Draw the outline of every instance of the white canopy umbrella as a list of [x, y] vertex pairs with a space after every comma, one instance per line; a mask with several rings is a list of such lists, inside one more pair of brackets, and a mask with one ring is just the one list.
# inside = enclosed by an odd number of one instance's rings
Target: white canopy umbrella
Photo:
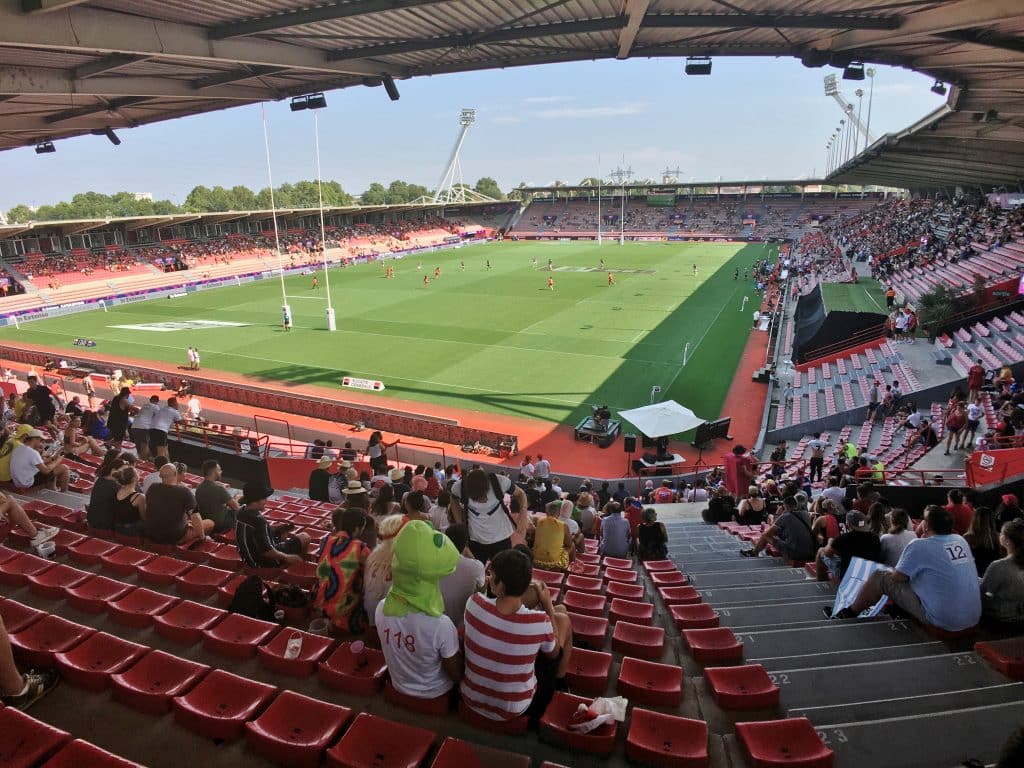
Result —
[[672, 400], [669, 400], [633, 409], [619, 412], [619, 416], [633, 425], [642, 433], [648, 437], [653, 438], [685, 432], [694, 429], [706, 421], [696, 415], [689, 409]]

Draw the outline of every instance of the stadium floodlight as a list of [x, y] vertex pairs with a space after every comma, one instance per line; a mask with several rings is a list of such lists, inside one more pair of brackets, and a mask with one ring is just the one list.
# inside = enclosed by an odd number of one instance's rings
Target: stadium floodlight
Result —
[[382, 82], [389, 99], [393, 101], [398, 101], [400, 98], [400, 94], [391, 75], [384, 75], [382, 78]]
[[318, 92], [307, 95], [306, 100], [307, 108], [311, 110], [318, 110], [326, 107], [327, 103], [324, 95], [322, 92]]
[[305, 110], [309, 108], [308, 101], [308, 96], [297, 96], [292, 98], [290, 105], [290, 111], [296, 112]]
[[50, 141], [39, 142], [35, 147], [35, 154], [47, 154], [56, 152], [56, 146]]
[[843, 77], [844, 80], [859, 81], [863, 81], [865, 78], [865, 68], [863, 62], [852, 62], [844, 68]]
[[114, 145], [117, 146], [121, 144], [121, 141], [112, 128], [108, 127], [104, 128], [91, 130], [91, 135], [104, 136]]
[[712, 64], [710, 57], [705, 56], [695, 57], [691, 56], [686, 58], [685, 73], [692, 76], [705, 76], [711, 74]]
[[947, 87], [942, 81], [936, 80], [932, 87], [929, 90], [936, 95], [945, 96], [947, 92]]

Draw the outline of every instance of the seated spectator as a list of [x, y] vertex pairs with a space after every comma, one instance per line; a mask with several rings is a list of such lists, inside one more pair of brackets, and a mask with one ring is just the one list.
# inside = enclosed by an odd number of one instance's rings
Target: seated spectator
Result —
[[431, 500], [436, 500], [441, 490], [441, 486], [435, 473], [434, 467], [426, 467], [423, 476], [426, 481], [426, 485], [425, 492]]
[[821, 496], [831, 500], [838, 506], [839, 510], [845, 512], [845, 508], [846, 490], [841, 487], [841, 479], [837, 476], [829, 476], [826, 488], [822, 491]]
[[882, 563], [890, 567], [895, 567], [907, 545], [918, 537], [911, 528], [910, 518], [906, 510], [901, 508], [893, 508], [889, 514], [890, 525], [887, 532], [882, 534], [880, 538], [880, 543], [882, 555]]
[[871, 507], [877, 499], [877, 494], [870, 482], [862, 482], [856, 486], [856, 494], [851, 506], [853, 511], [857, 511], [865, 515], [869, 513]]
[[678, 495], [674, 489], [671, 480], [665, 478], [662, 482], [660, 487], [653, 492], [651, 503], [675, 503], [678, 499]]
[[919, 621], [950, 632], [957, 632], [976, 626], [981, 614], [981, 599], [972, 555], [966, 541], [954, 531], [953, 516], [947, 509], [930, 504], [925, 511], [925, 523], [931, 535], [908, 543], [894, 571], [877, 571], [866, 581], [853, 605], [837, 614], [837, 618], [853, 618], [878, 601], [882, 595], [887, 595], [896, 606]]
[[103, 447], [99, 441], [82, 433], [80, 416], [71, 415], [63, 431], [62, 450], [64, 455], [71, 456], [80, 456], [86, 453], [91, 453], [95, 455], [103, 454]]
[[391, 515], [377, 522], [376, 544], [367, 558], [363, 586], [363, 600], [369, 624], [373, 626], [378, 602], [383, 600], [391, 586], [392, 580], [392, 567], [393, 547], [395, 538], [408, 520], [400, 515]]
[[0, 702], [3, 706], [25, 711], [51, 691], [59, 683], [60, 675], [56, 670], [34, 671], [23, 674], [19, 672], [14, 660], [8, 632], [0, 617]]
[[816, 550], [808, 512], [801, 508], [794, 496], [787, 496], [783, 499], [782, 512], [759, 538], [751, 550], [741, 550], [741, 555], [747, 557], [757, 557], [771, 543], [785, 560], [808, 561], [815, 559]]
[[841, 581], [853, 558], [857, 557], [876, 562], [881, 562], [882, 556], [879, 537], [871, 530], [870, 521], [864, 514], [854, 510], [846, 514], [846, 531], [830, 541], [826, 546], [818, 550], [816, 557], [817, 577], [818, 581], [827, 581], [830, 576], [837, 581]]
[[582, 551], [584, 545], [584, 537], [579, 524], [573, 517], [573, 512], [575, 508], [575, 504], [570, 499], [562, 499], [560, 508], [559, 519], [568, 529], [573, 542], [573, 550], [570, 556], [570, 560], [574, 559], [575, 552]]
[[146, 496], [138, 490], [138, 474], [132, 465], [122, 467], [113, 474], [113, 479], [118, 483], [118, 488], [115, 493], [112, 506], [114, 526], [114, 530], [118, 533], [125, 536], [141, 536], [145, 526], [144, 522], [146, 515]]
[[546, 504], [545, 516], [535, 523], [532, 552], [534, 563], [543, 569], [564, 571], [568, 569], [573, 551], [572, 537], [569, 528], [560, 518], [562, 502], [557, 500]]
[[334, 629], [345, 634], [361, 634], [365, 631], [368, 621], [363, 605], [363, 580], [366, 563], [371, 551], [359, 537], [368, 521], [365, 512], [360, 508], [346, 509], [338, 508], [332, 514], [333, 533], [326, 537], [318, 557], [317, 580], [313, 593], [313, 606], [322, 610]]
[[47, 452], [45, 458], [42, 453], [46, 437], [40, 430], [34, 429], [25, 434], [21, 442], [15, 446], [11, 454], [10, 467], [11, 479], [16, 489], [23, 492], [35, 487], [46, 487], [52, 490], [67, 491], [69, 479], [69, 471], [60, 455], [59, 448]]
[[0, 525], [9, 522], [23, 530], [30, 538], [30, 546], [35, 547], [53, 538], [59, 533], [60, 529], [56, 527], [33, 523], [23, 508], [18, 502], [0, 492]]
[[463, 524], [455, 524], [447, 527], [445, 533], [459, 552], [460, 558], [454, 572], [442, 578], [439, 585], [445, 605], [445, 613], [453, 622], [457, 628], [462, 628], [466, 603], [471, 595], [482, 590], [485, 584], [484, 565], [474, 558], [468, 549], [468, 532]]
[[152, 463], [156, 471], [147, 474], [142, 483], [141, 489], [144, 493], [148, 493], [149, 488], [160, 482], [160, 476], [159, 472], [162, 467], [169, 463], [168, 457], [162, 456], [157, 456], [152, 459]]
[[974, 512], [969, 530], [964, 534], [964, 539], [969, 543], [979, 577], [983, 576], [990, 564], [1002, 556], [999, 537], [994, 521], [994, 514], [991, 508], [984, 506], [979, 506]]
[[235, 528], [236, 514], [240, 507], [237, 499], [220, 482], [222, 475], [222, 471], [218, 462], [212, 458], [203, 462], [201, 469], [204, 479], [198, 485], [195, 490], [197, 510], [202, 518], [213, 522], [213, 533], [224, 533]]
[[101, 463], [96, 472], [96, 476], [87, 506], [86, 520], [89, 527], [101, 530], [113, 530], [114, 524], [112, 507], [114, 496], [119, 486], [112, 475], [127, 463], [120, 449], [115, 448], [107, 451]]
[[316, 468], [311, 471], [308, 482], [308, 497], [312, 500], [324, 502], [330, 502], [329, 487], [331, 476], [328, 470], [333, 462], [332, 458], [325, 456], [319, 460]]
[[998, 530], [1002, 531], [1002, 526], [1006, 523], [1016, 519], [1024, 518], [1024, 511], [1022, 511], [1018, 498], [1015, 494], [1008, 493], [1001, 496], [1000, 503], [996, 508], [995, 517], [995, 523]]
[[392, 568], [392, 586], [385, 599], [377, 605], [375, 619], [377, 633], [387, 664], [391, 684], [399, 693], [421, 699], [446, 698], [463, 676], [463, 663], [458, 632], [451, 618], [444, 613], [445, 605], [438, 582], [454, 573], [460, 558], [459, 552], [449, 538], [436, 531], [426, 521], [414, 520], [405, 525], [395, 538]]
[[1000, 532], [999, 542], [1006, 552], [1006, 556], [992, 562], [986, 570], [981, 583], [982, 611], [985, 622], [997, 628], [1006, 629], [1019, 633], [1024, 627], [1024, 520], [1016, 519], [1004, 524]]
[[[272, 528], [263, 513], [268, 498], [274, 493], [274, 489], [260, 482], [250, 481], [243, 486], [240, 508], [236, 515], [235, 537], [240, 557], [246, 565], [256, 568], [286, 567], [291, 564], [303, 562], [310, 539], [307, 533], [291, 534], [287, 533], [294, 527], [289, 522]], [[205, 525], [212, 531], [212, 521], [200, 521]], [[162, 477], [167, 467], [161, 470]]]
[[667, 531], [663, 523], [657, 522], [657, 512], [652, 508], [648, 508], [643, 511], [641, 524], [638, 529], [637, 553], [640, 560], [661, 560], [667, 558]]
[[845, 515], [841, 511], [841, 507], [831, 499], [826, 497], [822, 494], [815, 501], [812, 506], [812, 532], [819, 547], [823, 547], [842, 533], [845, 526]]
[[761, 495], [761, 490], [755, 485], [749, 485], [747, 495], [740, 503], [735, 516], [736, 521], [744, 525], [760, 525], [764, 523], [766, 519], [766, 509], [767, 505], [765, 499]]
[[964, 496], [962, 491], [958, 489], [951, 489], [948, 493], [948, 502], [945, 507], [953, 516], [955, 532], [961, 536], [965, 535], [970, 528], [974, 514], [974, 510], [971, 504], [965, 501]]
[[203, 521], [196, 511], [196, 502], [192, 491], [180, 484], [178, 468], [175, 464], [167, 463], [159, 471], [160, 482], [151, 486], [146, 493], [146, 515], [143, 530], [144, 537], [156, 543], [168, 545], [179, 544], [188, 544], [196, 540], [202, 540], [213, 530], [213, 522]]
[[613, 501], [605, 505], [604, 514], [601, 520], [601, 536], [599, 546], [599, 553], [604, 556], [623, 558], [629, 557], [632, 547], [632, 537], [630, 523], [622, 515], [622, 507], [620, 503]]
[[736, 517], [735, 501], [724, 484], [719, 483], [708, 503], [708, 508], [701, 513], [705, 523], [716, 524], [720, 522], [730, 522]]
[[[565, 645], [563, 639], [572, 633], [564, 629], [569, 623], [568, 616], [555, 610], [550, 592], [544, 583], [531, 583], [532, 567], [529, 556], [517, 549], [496, 553], [486, 570], [487, 586], [492, 597], [476, 594], [470, 597], [465, 609], [465, 673], [460, 688], [462, 699], [471, 710], [488, 719], [507, 721], [526, 713], [533, 721], [540, 718], [558, 684], [571, 652], [571, 645]], [[523, 605], [523, 595], [531, 585], [536, 589], [541, 611], [530, 610]], [[547, 664], [539, 664], [538, 654], [549, 660]], [[540, 679], [537, 674], [538, 668], [543, 673]]]
[[639, 495], [643, 503], [653, 503], [654, 492], [655, 492], [653, 480], [647, 479], [644, 483], [643, 492]]
[[435, 529], [441, 531], [445, 531], [451, 524], [449, 516], [451, 498], [449, 491], [441, 491], [435, 503], [431, 506], [430, 513], [430, 520]]
[[595, 536], [598, 517], [594, 504], [594, 496], [588, 491], [582, 491], [577, 497], [574, 509], [572, 514], [573, 518], [578, 524], [581, 532], [585, 538]]
[[403, 495], [401, 506], [401, 512], [410, 520], [422, 520], [425, 522], [432, 523], [431, 512], [433, 505], [425, 491], [415, 490]]
[[705, 478], [697, 478], [693, 487], [688, 486], [683, 500], [688, 503], [697, 503], [708, 502], [709, 496]]

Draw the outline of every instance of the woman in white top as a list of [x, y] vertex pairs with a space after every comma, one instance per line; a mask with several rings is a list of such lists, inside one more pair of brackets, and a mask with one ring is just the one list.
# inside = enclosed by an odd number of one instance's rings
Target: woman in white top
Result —
[[[524, 491], [513, 484], [508, 476], [488, 473], [479, 467], [468, 472], [464, 479], [455, 482], [451, 489], [451, 513], [453, 521], [467, 524], [469, 531], [469, 548], [477, 559], [485, 563], [497, 553], [520, 543], [525, 543], [525, 535], [528, 524], [528, 501]], [[514, 515], [504, 503], [504, 495], [510, 493], [517, 502], [517, 511]]]
[[882, 562], [891, 567], [895, 567], [907, 545], [918, 537], [910, 527], [910, 519], [908, 513], [903, 508], [894, 508], [889, 512], [890, 526], [888, 532], [883, 534], [880, 538], [882, 557]]
[[534, 477], [535, 473], [535, 468], [530, 455], [526, 455], [521, 463], [519, 476], [520, 482], [524, 482]]

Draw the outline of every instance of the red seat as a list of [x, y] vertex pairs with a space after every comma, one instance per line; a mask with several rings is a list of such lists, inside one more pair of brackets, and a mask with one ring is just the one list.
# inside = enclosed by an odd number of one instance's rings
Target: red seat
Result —
[[307, 589], [315, 585], [317, 580], [316, 575], [318, 564], [306, 561], [303, 562], [290, 564], [280, 572], [279, 580], [284, 583], [295, 585]]
[[607, 687], [612, 658], [611, 653], [574, 648], [570, 656], [568, 667], [566, 671], [566, 678], [571, 690], [575, 693], [597, 696], [604, 694]]
[[725, 667], [709, 667], [704, 670], [704, 677], [717, 703], [723, 710], [743, 710], [773, 708], [779, 706], [780, 690], [761, 664]]
[[188, 545], [178, 545], [172, 553], [175, 558], [198, 564], [206, 563], [211, 553], [218, 551], [220, 547], [220, 543], [208, 539], [201, 541], [196, 541]]
[[705, 768], [708, 764], [708, 725], [702, 721], [659, 713], [635, 707], [631, 710], [629, 730], [626, 745], [626, 756], [629, 761], [659, 768]]
[[602, 559], [602, 564], [607, 568], [631, 570], [633, 569], [633, 561], [629, 559], [618, 558], [607, 556]]
[[200, 598], [206, 598], [215, 594], [220, 587], [225, 585], [234, 576], [231, 572], [203, 565], [197, 565], [174, 578], [175, 588], [180, 594]]
[[346, 642], [339, 645], [335, 651], [318, 665], [317, 674], [320, 681], [327, 686], [344, 692], [366, 696], [374, 695], [382, 687], [387, 669], [383, 653], [378, 649], [365, 648], [362, 655], [358, 658], [351, 652], [351, 643]]
[[592, 554], [585, 552], [577, 552], [576, 556], [576, 560], [582, 563], [592, 565], [601, 563], [601, 556], [597, 554]]
[[91, 613], [101, 613], [105, 611], [109, 602], [117, 600], [136, 588], [128, 584], [101, 576], [94, 576], [77, 586], [65, 589], [65, 598], [68, 604], [77, 609]]
[[452, 737], [447, 737], [442, 744], [429, 768], [486, 768], [530, 768], [531, 757], [483, 746]]
[[535, 580], [542, 581], [550, 587], [561, 587], [566, 575], [560, 572], [544, 570], [535, 567], [532, 572], [532, 576]]
[[386, 680], [384, 688], [384, 698], [389, 703], [404, 709], [426, 715], [443, 717], [451, 710], [452, 698], [451, 692], [430, 699], [417, 697], [405, 694], [395, 689], [390, 680]]
[[388, 720], [363, 712], [358, 715], [339, 742], [327, 752], [327, 765], [337, 768], [418, 768], [425, 759], [435, 740], [435, 732]]
[[616, 723], [607, 723], [587, 733], [579, 733], [568, 728], [570, 719], [580, 704], [590, 705], [591, 700], [560, 691], [556, 691], [540, 721], [540, 736], [551, 742], [570, 749], [606, 756], [614, 750], [617, 727]]
[[73, 561], [82, 565], [96, 565], [104, 555], [109, 555], [120, 549], [120, 545], [112, 542], [90, 537], [86, 537], [83, 541], [68, 547], [68, 555]]
[[689, 583], [687, 577], [679, 571], [662, 571], [649, 573], [649, 576], [655, 587], [676, 586], [681, 586]]
[[745, 755], [753, 768], [775, 768], [781, 766], [788, 768], [832, 768], [834, 753], [822, 741], [808, 718], [791, 718], [760, 722], [741, 722], [735, 724], [735, 735]]
[[154, 617], [165, 612], [180, 602], [178, 598], [143, 588], [136, 588], [125, 596], [109, 604], [108, 613], [113, 621], [124, 626], [142, 628], [152, 625]]
[[660, 659], [663, 655], [665, 632], [663, 628], [644, 626], [625, 621], [619, 621], [615, 626], [612, 636], [612, 649], [628, 656], [654, 660]]
[[698, 603], [690, 605], [681, 604], [668, 606], [676, 626], [678, 630], [691, 629], [700, 629], [715, 628], [719, 626], [720, 620], [719, 615], [710, 604]]
[[78, 544], [86, 538], [83, 535], [66, 529], [63, 529], [51, 540], [55, 547], [55, 553], [63, 557], [67, 552], [69, 547]]
[[4, 563], [12, 559], [21, 555], [22, 553], [17, 550], [11, 548], [0, 544], [0, 564]]
[[194, 567], [191, 563], [179, 560], [169, 556], [162, 555], [138, 566], [136, 570], [139, 581], [159, 586], [169, 586], [174, 583], [175, 579]]
[[732, 630], [728, 628], [713, 628], [709, 629], [691, 629], [681, 631], [681, 636], [683, 641], [689, 649], [694, 659], [701, 664], [742, 661], [743, 655], [743, 643], [738, 641]]
[[228, 544], [223, 544], [208, 553], [207, 564], [214, 567], [234, 572], [240, 570], [242, 563], [236, 546]]
[[583, 643], [589, 647], [598, 650], [604, 647], [609, 623], [607, 619], [568, 612], [572, 627], [574, 644]]
[[617, 692], [632, 702], [665, 707], [678, 707], [682, 696], [682, 668], [677, 665], [670, 665], [651, 662], [624, 656], [617, 681]]
[[110, 680], [114, 700], [144, 713], [159, 716], [171, 711], [173, 698], [186, 693], [210, 672], [210, 667], [154, 649], [129, 669], [111, 675]]
[[298, 768], [316, 768], [329, 744], [352, 718], [352, 709], [324, 702], [290, 691], [283, 691], [258, 718], [245, 724], [247, 745], [257, 753], [281, 765], [294, 766]]
[[135, 573], [138, 567], [154, 559], [155, 555], [137, 548], [129, 547], [122, 547], [114, 552], [100, 556], [100, 563], [103, 570], [120, 575], [130, 575]]
[[53, 567], [55, 563], [44, 558], [29, 554], [20, 554], [0, 564], [0, 583], [12, 587], [20, 587], [26, 584], [29, 576], [39, 574]]
[[571, 591], [567, 591], [562, 597], [562, 603], [568, 611], [588, 616], [603, 617], [607, 604], [607, 598], [602, 595]]
[[244, 582], [247, 576], [243, 574], [239, 574], [232, 576], [230, 580], [217, 589], [217, 603], [225, 608], [229, 607], [233, 599], [236, 590], [240, 584]]
[[[985, 641], [976, 643], [974, 648], [975, 652], [984, 658], [996, 669], [1002, 673], [1016, 680], [1024, 680], [1024, 638], [1017, 637], [994, 641]], [[0, 603], [0, 610], [4, 607]]]
[[628, 621], [636, 624], [651, 625], [653, 621], [654, 607], [651, 603], [634, 602], [614, 597], [611, 602], [609, 617], [610, 623], [615, 623], [621, 620]]
[[49, 600], [62, 600], [66, 588], [79, 585], [92, 576], [92, 574], [63, 564], [59, 564], [27, 576], [28, 587], [32, 593]]
[[0, 764], [6, 768], [31, 768], [55, 753], [71, 740], [70, 734], [39, 721], [12, 707], [0, 708]]
[[[257, 648], [257, 653], [261, 666], [276, 673], [297, 677], [306, 677], [312, 675], [316, 670], [318, 663], [330, 653], [337, 642], [331, 638], [291, 629], [287, 629], [277, 633], [270, 642]], [[296, 638], [301, 641], [299, 655], [293, 659], [285, 658], [286, 648], [290, 641]]]
[[598, 565], [588, 564], [580, 562], [573, 562], [570, 568], [570, 575], [580, 576], [592, 578], [600, 578], [601, 567]]
[[586, 592], [600, 594], [604, 592], [604, 582], [600, 579], [574, 575], [569, 575], [565, 581], [565, 590], [570, 590], [580, 592]]
[[254, 619], [238, 614], [229, 614], [224, 620], [202, 632], [204, 648], [231, 658], [241, 659], [253, 657], [257, 654], [257, 647], [268, 640], [280, 630], [280, 625], [273, 623]]
[[188, 692], [173, 699], [176, 723], [206, 738], [227, 741], [237, 739], [243, 734], [245, 722], [257, 716], [278, 690], [272, 686], [215, 669]]
[[587, 539], [584, 543], [584, 548], [587, 553], [597, 553], [599, 549], [599, 542], [595, 539]]
[[628, 584], [623, 582], [613, 581], [609, 581], [605, 591], [609, 597], [615, 597], [630, 600], [643, 600], [645, 591], [643, 584]]
[[69, 650], [96, 632], [96, 630], [64, 619], [54, 615], [47, 615], [38, 621], [34, 622], [17, 633], [10, 633], [10, 641], [16, 658], [26, 665], [32, 667], [51, 668], [55, 666], [54, 654]]
[[496, 733], [515, 735], [524, 734], [528, 726], [528, 719], [525, 714], [508, 720], [496, 720], [483, 715], [470, 708], [463, 699], [458, 706], [458, 713], [461, 720], [474, 727], [479, 729]]
[[82, 739], [75, 739], [59, 750], [53, 757], [41, 764], [40, 768], [142, 768], [139, 764], [118, 756]]
[[149, 647], [126, 641], [104, 632], [96, 632], [69, 650], [55, 653], [54, 659], [65, 680], [78, 687], [97, 692], [107, 689], [111, 674], [124, 671], [149, 651]]
[[636, 583], [638, 579], [638, 575], [636, 571], [623, 569], [611, 568], [606, 568], [604, 575], [604, 579], [609, 582], [618, 582], [630, 584]]
[[0, 616], [6, 629], [9, 634], [17, 633], [44, 617], [46, 613], [13, 600], [0, 598]]
[[650, 573], [657, 572], [678, 570], [676, 564], [671, 560], [647, 560], [642, 562], [644, 568]]
[[186, 600], [182, 600], [169, 610], [153, 617], [153, 626], [158, 635], [185, 645], [194, 645], [202, 639], [202, 632], [212, 627], [228, 615], [225, 610]]
[[668, 586], [658, 588], [658, 592], [666, 606], [682, 604], [694, 604], [703, 601], [696, 589], [690, 586]]

